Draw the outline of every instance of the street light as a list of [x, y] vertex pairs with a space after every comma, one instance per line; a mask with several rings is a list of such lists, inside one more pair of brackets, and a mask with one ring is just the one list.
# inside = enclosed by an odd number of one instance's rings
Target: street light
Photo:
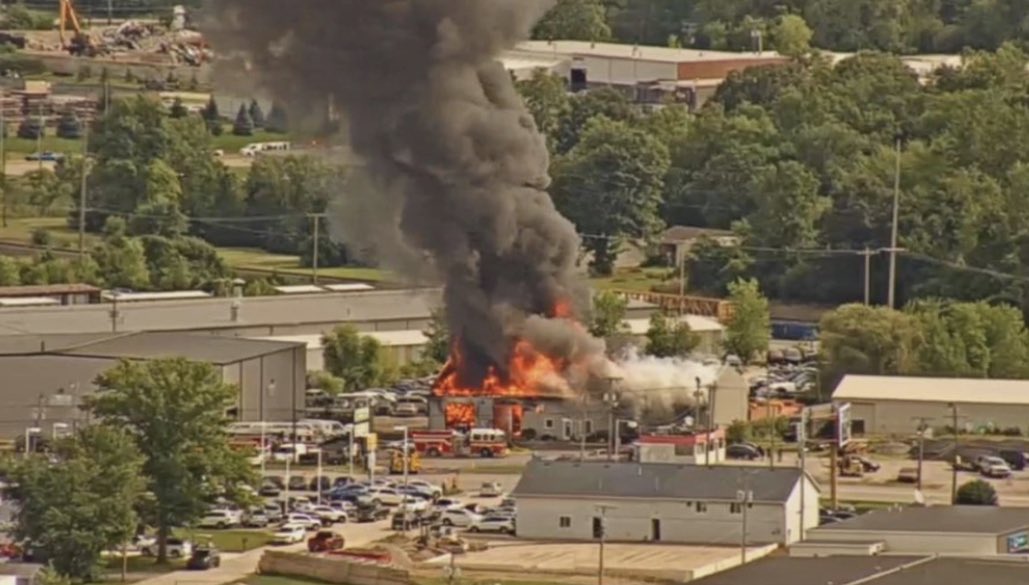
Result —
[[615, 412], [619, 404], [620, 397], [619, 393], [615, 391], [616, 386], [620, 379], [616, 377], [607, 377], [608, 385], [608, 391], [603, 394], [603, 402], [609, 407], [608, 441], [607, 445], [608, 453], [608, 462], [613, 460], [613, 453], [615, 446], [615, 439], [613, 435], [617, 434]]
[[260, 416], [260, 432], [261, 472], [262, 478], [264, 478], [266, 469], [266, 460], [269, 450], [267, 449], [266, 436], [265, 399], [266, 394], [269, 398], [275, 395], [276, 384], [273, 377], [267, 385], [266, 392], [262, 392], [259, 402]]
[[43, 430], [39, 427], [28, 427], [25, 431], [25, 444], [24, 457], [28, 458], [30, 452], [31, 446], [31, 439], [32, 435], [39, 435]]

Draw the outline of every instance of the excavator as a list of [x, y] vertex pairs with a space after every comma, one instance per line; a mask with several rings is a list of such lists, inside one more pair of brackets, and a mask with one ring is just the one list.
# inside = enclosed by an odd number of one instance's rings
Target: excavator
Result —
[[[90, 35], [83, 31], [78, 14], [73, 5], [72, 0], [60, 0], [59, 7], [59, 36], [62, 47], [74, 56], [93, 57], [98, 55], [100, 51], [98, 46]], [[69, 39], [67, 36], [69, 24], [74, 34]]]

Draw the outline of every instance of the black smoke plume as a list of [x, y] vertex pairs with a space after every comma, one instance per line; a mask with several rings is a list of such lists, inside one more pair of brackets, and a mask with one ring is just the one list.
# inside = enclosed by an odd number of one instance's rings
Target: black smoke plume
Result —
[[[464, 360], [459, 379], [464, 386], [477, 387], [491, 365], [504, 376], [514, 337], [548, 336], [540, 344], [574, 353], [583, 351], [573, 327], [534, 327], [538, 316], [550, 317], [557, 303], [576, 300], [582, 292], [573, 271], [579, 244], [573, 225], [557, 212], [548, 194], [548, 157], [545, 143], [514, 89], [512, 79], [495, 58], [524, 37], [552, 0], [211, 0], [217, 23], [210, 35], [219, 52], [246, 56], [248, 74], [295, 111], [331, 99], [344, 119], [351, 148], [365, 163], [365, 196], [356, 206], [368, 212], [342, 224], [376, 226], [381, 254], [419, 259], [443, 282], [447, 319]], [[402, 237], [404, 253], [389, 254], [394, 232]], [[338, 208], [351, 219], [352, 205]]]

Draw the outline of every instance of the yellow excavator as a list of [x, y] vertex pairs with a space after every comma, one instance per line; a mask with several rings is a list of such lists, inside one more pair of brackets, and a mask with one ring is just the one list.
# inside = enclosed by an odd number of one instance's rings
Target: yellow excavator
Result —
[[[98, 54], [99, 50], [97, 45], [89, 34], [84, 32], [78, 15], [71, 0], [60, 0], [59, 7], [59, 25], [58, 29], [60, 41], [63, 48], [73, 55], [78, 56], [92, 57]], [[69, 25], [73, 34], [69, 39], [68, 34]]]

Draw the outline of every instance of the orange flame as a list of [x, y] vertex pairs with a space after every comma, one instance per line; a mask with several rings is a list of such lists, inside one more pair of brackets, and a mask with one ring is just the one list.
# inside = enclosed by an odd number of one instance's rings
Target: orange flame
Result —
[[474, 404], [453, 402], [445, 404], [444, 416], [447, 428], [465, 427], [470, 428], [475, 426], [477, 418]]
[[439, 396], [466, 397], [476, 396], [485, 397], [534, 397], [543, 394], [553, 393], [553, 388], [560, 385], [563, 379], [561, 375], [568, 365], [565, 360], [547, 356], [535, 349], [529, 341], [521, 340], [515, 343], [508, 367], [508, 381], [503, 381], [494, 367], [490, 368], [486, 377], [478, 388], [464, 387], [457, 378], [462, 356], [456, 348], [441, 372], [434, 389], [434, 393]]

